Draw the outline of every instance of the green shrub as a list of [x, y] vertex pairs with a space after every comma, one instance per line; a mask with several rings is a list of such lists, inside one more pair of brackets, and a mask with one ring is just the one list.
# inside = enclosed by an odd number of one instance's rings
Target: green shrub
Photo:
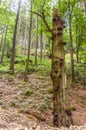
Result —
[[46, 97], [43, 104], [41, 104], [40, 109], [42, 111], [46, 110], [50, 105], [50, 101], [49, 101], [48, 97]]
[[12, 100], [9, 104], [10, 107], [15, 107], [16, 105]]
[[7, 78], [9, 82], [13, 81], [14, 77], [13, 75], [8, 75]]
[[28, 90], [27, 92], [26, 90], [25, 96], [31, 96], [33, 93], [33, 91]]
[[53, 88], [49, 88], [48, 91], [48, 93], [52, 94], [53, 92]]
[[71, 107], [70, 110], [72, 111], [76, 111], [76, 108], [75, 107]]
[[4, 104], [3, 103], [0, 99], [0, 105]]

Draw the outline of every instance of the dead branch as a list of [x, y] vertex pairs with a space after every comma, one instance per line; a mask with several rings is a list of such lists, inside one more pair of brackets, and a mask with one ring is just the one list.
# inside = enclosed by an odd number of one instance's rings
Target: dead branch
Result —
[[48, 24], [45, 17], [44, 13], [40, 14], [36, 12], [32, 11], [28, 11], [30, 12], [37, 15], [41, 17], [45, 24], [48, 30], [52, 35], [53, 33]]

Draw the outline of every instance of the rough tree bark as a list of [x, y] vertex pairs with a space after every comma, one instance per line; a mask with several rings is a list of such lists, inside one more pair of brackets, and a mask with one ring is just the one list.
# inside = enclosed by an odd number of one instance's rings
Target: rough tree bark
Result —
[[19, 0], [18, 9], [17, 13], [15, 26], [13, 38], [12, 51], [11, 59], [10, 68], [10, 73], [13, 74], [14, 72], [14, 66], [15, 52], [16, 40], [17, 30], [19, 17], [20, 8], [21, 0]]
[[73, 123], [72, 119], [72, 115], [70, 110], [67, 105], [67, 100], [65, 90], [66, 92], [66, 76], [65, 59], [65, 53], [64, 48], [65, 42], [63, 42], [63, 33], [64, 23], [62, 19], [62, 17], [59, 11], [60, 10], [54, 9], [53, 10], [53, 28], [52, 45], [52, 59], [51, 76], [53, 84], [53, 120], [54, 126], [58, 127], [62, 126], [66, 126], [68, 127]]

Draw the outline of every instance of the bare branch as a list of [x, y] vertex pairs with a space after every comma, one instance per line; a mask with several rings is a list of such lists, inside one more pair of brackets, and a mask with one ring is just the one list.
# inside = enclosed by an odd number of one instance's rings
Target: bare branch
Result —
[[28, 11], [41, 17], [42, 17], [42, 15], [38, 13], [33, 11]]
[[52, 35], [53, 33], [48, 24], [45, 17], [44, 13], [42, 13], [42, 18], [49, 32], [51, 32]]
[[28, 11], [30, 12], [37, 15], [41, 17], [45, 24], [49, 32], [51, 32], [52, 35], [53, 33], [48, 24], [45, 17], [44, 13], [40, 14], [36, 12], [32, 11]]

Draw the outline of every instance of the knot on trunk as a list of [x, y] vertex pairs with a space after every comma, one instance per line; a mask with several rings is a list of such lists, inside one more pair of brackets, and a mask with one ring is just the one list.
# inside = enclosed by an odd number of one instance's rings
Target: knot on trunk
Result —
[[58, 32], [59, 31], [62, 31], [63, 29], [63, 27], [57, 27]]
[[53, 122], [54, 126], [58, 127], [58, 114], [54, 112], [52, 112], [53, 116]]
[[70, 109], [66, 109], [65, 111], [69, 117], [70, 115], [71, 117], [72, 113]]

